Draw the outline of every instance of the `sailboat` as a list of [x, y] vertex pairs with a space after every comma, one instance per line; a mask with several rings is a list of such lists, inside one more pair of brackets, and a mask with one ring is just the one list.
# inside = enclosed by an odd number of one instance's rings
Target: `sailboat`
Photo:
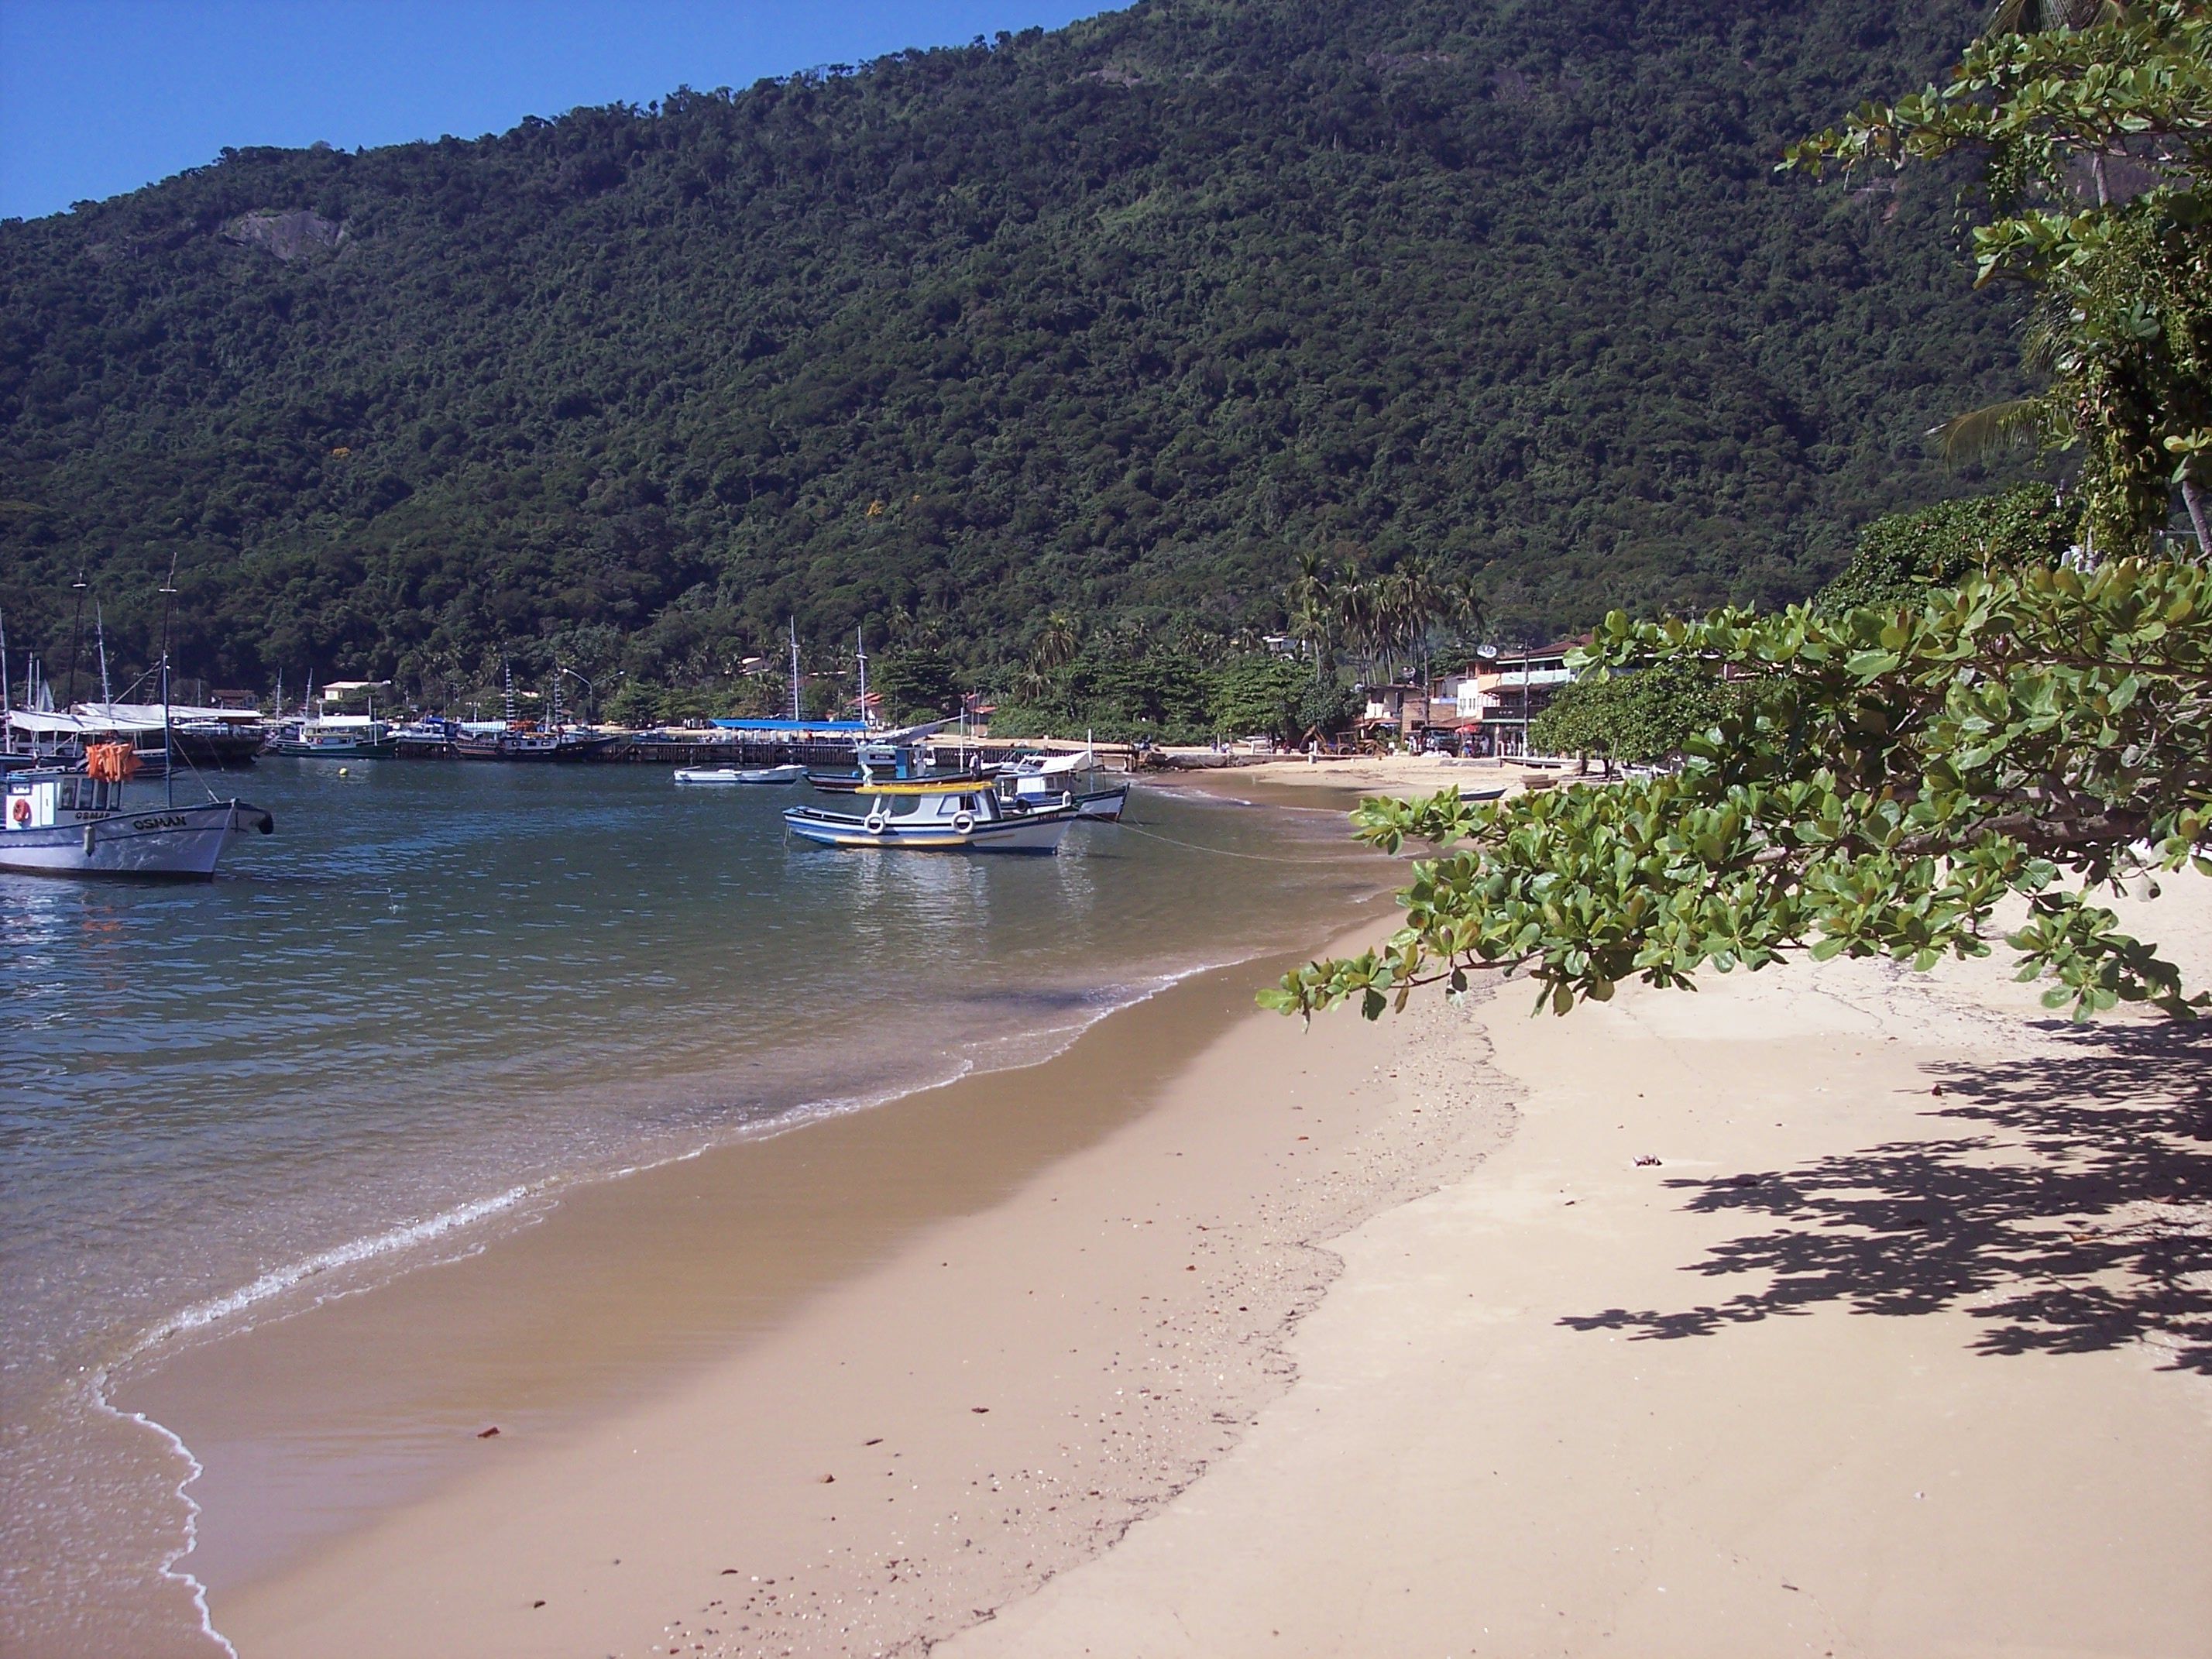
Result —
[[556, 665], [552, 684], [550, 728], [543, 729], [519, 719], [511, 667], [503, 662], [503, 722], [491, 731], [465, 724], [453, 744], [453, 752], [464, 759], [518, 762], [567, 763], [587, 759], [612, 745], [618, 738], [583, 729], [566, 727], [562, 723], [560, 697], [562, 670]]

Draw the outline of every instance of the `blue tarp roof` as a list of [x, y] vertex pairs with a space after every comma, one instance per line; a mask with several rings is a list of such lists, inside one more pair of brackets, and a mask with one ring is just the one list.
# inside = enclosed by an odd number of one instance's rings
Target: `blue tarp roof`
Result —
[[814, 720], [799, 721], [773, 719], [714, 719], [711, 723], [715, 728], [754, 732], [858, 733], [866, 730], [866, 723], [857, 720]]

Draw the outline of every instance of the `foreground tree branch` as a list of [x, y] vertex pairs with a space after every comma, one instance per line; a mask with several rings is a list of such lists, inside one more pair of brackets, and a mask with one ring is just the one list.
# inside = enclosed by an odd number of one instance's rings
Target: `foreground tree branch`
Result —
[[1679, 773], [1475, 804], [1452, 792], [1413, 802], [1369, 800], [1353, 815], [1360, 839], [1387, 853], [1419, 841], [1443, 850], [1414, 865], [1404, 926], [1379, 951], [1307, 966], [1262, 996], [1265, 1005], [1302, 1014], [1356, 998], [1370, 1018], [1426, 984], [1463, 989], [1478, 973], [1526, 974], [1554, 1012], [1609, 996], [1622, 980], [1688, 988], [1700, 969], [1759, 969], [1789, 956], [1887, 956], [1924, 969], [1945, 956], [1984, 956], [1998, 907], [2024, 899], [2027, 920], [2008, 937], [2024, 977], [2053, 979], [2045, 1001], [2084, 1018], [2123, 1001], [2147, 1001], [2185, 1018], [2212, 1004], [2094, 899], [2097, 887], [2189, 866], [2212, 875], [2212, 573], [2203, 565], [2124, 560], [2088, 575], [2060, 567], [1977, 576], [1915, 608], [1865, 609], [1824, 618], [1808, 608], [1644, 625], [1610, 617], [1587, 654], [1586, 666], [1613, 674], [1666, 667], [1741, 678], [1729, 715], [1692, 741]]

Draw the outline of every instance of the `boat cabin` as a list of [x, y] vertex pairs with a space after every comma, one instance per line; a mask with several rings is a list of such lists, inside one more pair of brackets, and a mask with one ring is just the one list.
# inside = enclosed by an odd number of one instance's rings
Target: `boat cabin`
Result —
[[7, 778], [5, 811], [0, 811], [0, 832], [51, 828], [58, 823], [85, 817], [109, 816], [122, 810], [122, 782], [76, 774], [40, 770], [19, 772]]

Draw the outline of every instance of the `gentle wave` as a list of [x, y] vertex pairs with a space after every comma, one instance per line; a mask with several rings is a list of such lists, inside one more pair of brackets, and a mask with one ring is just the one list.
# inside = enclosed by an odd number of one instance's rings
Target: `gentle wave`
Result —
[[435, 1239], [510, 1209], [540, 1189], [519, 1185], [495, 1196], [466, 1203], [432, 1217], [315, 1253], [287, 1267], [265, 1273], [236, 1291], [193, 1305], [155, 1328], [141, 1345], [140, 1351], [216, 1323], [329, 1271], [390, 1255]]

